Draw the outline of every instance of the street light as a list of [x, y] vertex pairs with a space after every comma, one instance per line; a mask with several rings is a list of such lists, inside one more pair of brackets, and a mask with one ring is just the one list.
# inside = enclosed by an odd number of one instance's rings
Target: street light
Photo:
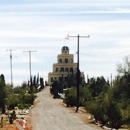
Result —
[[66, 38], [72, 37], [76, 38], [75, 37], [78, 39], [77, 44], [77, 96], [76, 107], [76, 111], [74, 112], [78, 112], [79, 104], [79, 81], [80, 77], [79, 68], [79, 39], [80, 37], [83, 38], [90, 38], [89, 34], [88, 36], [80, 36], [79, 37], [79, 33], [77, 36], [69, 36], [69, 33]]

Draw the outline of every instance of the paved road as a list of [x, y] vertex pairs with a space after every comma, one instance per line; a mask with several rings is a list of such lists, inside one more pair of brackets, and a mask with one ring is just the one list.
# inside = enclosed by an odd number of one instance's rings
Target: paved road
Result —
[[46, 87], [42, 92], [38, 93], [37, 103], [35, 107], [30, 111], [32, 123], [33, 125], [33, 130], [97, 130], [97, 127], [92, 127], [92, 125], [88, 124], [87, 121], [84, 120], [82, 114], [76, 113], [72, 110], [68, 108], [62, 106], [59, 104], [63, 101], [60, 99], [53, 99], [50, 94], [49, 91], [49, 87]]

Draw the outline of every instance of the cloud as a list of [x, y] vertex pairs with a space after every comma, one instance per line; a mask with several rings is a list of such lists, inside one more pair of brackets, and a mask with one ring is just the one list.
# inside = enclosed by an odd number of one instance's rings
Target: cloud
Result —
[[35, 38], [49, 37], [47, 38], [52, 37], [50, 38], [55, 37], [59, 38], [58, 37], [58, 36], [54, 34], [50, 35], [49, 33], [41, 32], [43, 33], [33, 32], [30, 31], [30, 33], [28, 30], [24, 31], [16, 31], [10, 30], [12, 31], [0, 31], [0, 36], [3, 37], [10, 37], [23, 38], [34, 38], [37, 37]]
[[74, 54], [75, 61], [77, 61], [77, 38], [71, 38], [65, 42], [65, 37], [67, 34], [77, 36], [78, 34], [82, 36], [90, 35], [90, 38], [84, 39], [80, 38], [80, 66], [82, 70], [91, 75], [101, 75], [99, 74], [109, 75], [109, 73], [116, 71], [115, 68], [116, 62], [124, 56], [129, 49], [129, 34], [130, 22], [129, 15], [130, 11], [129, 7], [129, 3], [125, 1], [114, 1], [88, 0], [87, 2], [82, 0], [80, 1], [78, 0], [74, 1], [72, 0], [63, 2], [59, 0], [59, 3], [54, 3], [54, 1], [35, 1], [25, 1], [13, 3], [12, 2], [0, 4], [0, 18], [1, 16], [0, 25], [0, 52], [1, 50], [0, 60], [4, 62], [0, 63], [1, 73], [4, 73], [7, 81], [10, 81], [10, 53], [5, 51], [8, 49], [12, 49], [16, 50], [12, 52], [13, 57], [17, 56], [17, 59], [12, 59], [13, 67], [13, 77], [14, 83], [21, 82], [24, 80], [28, 80], [29, 76], [29, 53], [23, 53], [23, 51], [36, 50], [36, 53], [32, 53], [31, 57], [32, 63], [32, 75], [37, 74], [38, 71], [42, 75], [47, 78], [49, 71], [52, 71], [52, 65], [57, 62], [57, 55], [61, 53], [61, 47], [65, 45], [70, 47], [70, 53]]
[[122, 38], [118, 43], [120, 48], [124, 49], [124, 48], [128, 50], [129, 50], [130, 46], [130, 38], [128, 37], [124, 38]]
[[69, 2], [58, 1], [58, 4], [55, 0], [55, 2], [40, 2], [40, 4], [37, 0], [37, 2], [25, 2], [21, 3], [3, 4], [0, 5], [0, 12], [9, 13], [11, 14], [11, 11], [14, 14], [22, 13], [25, 14], [60, 14], [58, 13], [67, 14], [65, 13], [70, 14], [70, 13], [72, 14], [95, 13], [130, 13], [129, 6], [128, 2], [122, 1], [124, 2], [120, 1], [120, 3], [118, 0], [118, 5], [116, 1], [103, 1], [101, 2], [100, 0], [96, 1], [95, 0], [90, 2], [91, 1], [86, 1], [82, 2], [78, 0], [77, 2], [75, 1], [67, 1]]

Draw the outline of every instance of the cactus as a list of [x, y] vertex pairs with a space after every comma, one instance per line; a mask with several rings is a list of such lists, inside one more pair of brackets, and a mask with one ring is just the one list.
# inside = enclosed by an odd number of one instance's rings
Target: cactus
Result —
[[14, 111], [10, 114], [9, 119], [10, 124], [13, 124], [13, 122], [16, 118], [16, 114], [14, 110], [12, 110]]

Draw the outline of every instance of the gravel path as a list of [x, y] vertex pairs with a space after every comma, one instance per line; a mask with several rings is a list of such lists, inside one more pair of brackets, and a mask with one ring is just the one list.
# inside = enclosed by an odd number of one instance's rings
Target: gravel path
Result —
[[42, 92], [38, 93], [37, 102], [35, 107], [30, 111], [31, 119], [33, 126], [33, 130], [97, 130], [102, 128], [94, 127], [92, 125], [88, 123], [83, 118], [82, 114], [78, 113], [75, 113], [75, 111], [65, 107], [64, 107], [59, 104], [63, 101], [60, 99], [53, 99], [50, 94], [49, 89], [49, 87], [46, 87]]

